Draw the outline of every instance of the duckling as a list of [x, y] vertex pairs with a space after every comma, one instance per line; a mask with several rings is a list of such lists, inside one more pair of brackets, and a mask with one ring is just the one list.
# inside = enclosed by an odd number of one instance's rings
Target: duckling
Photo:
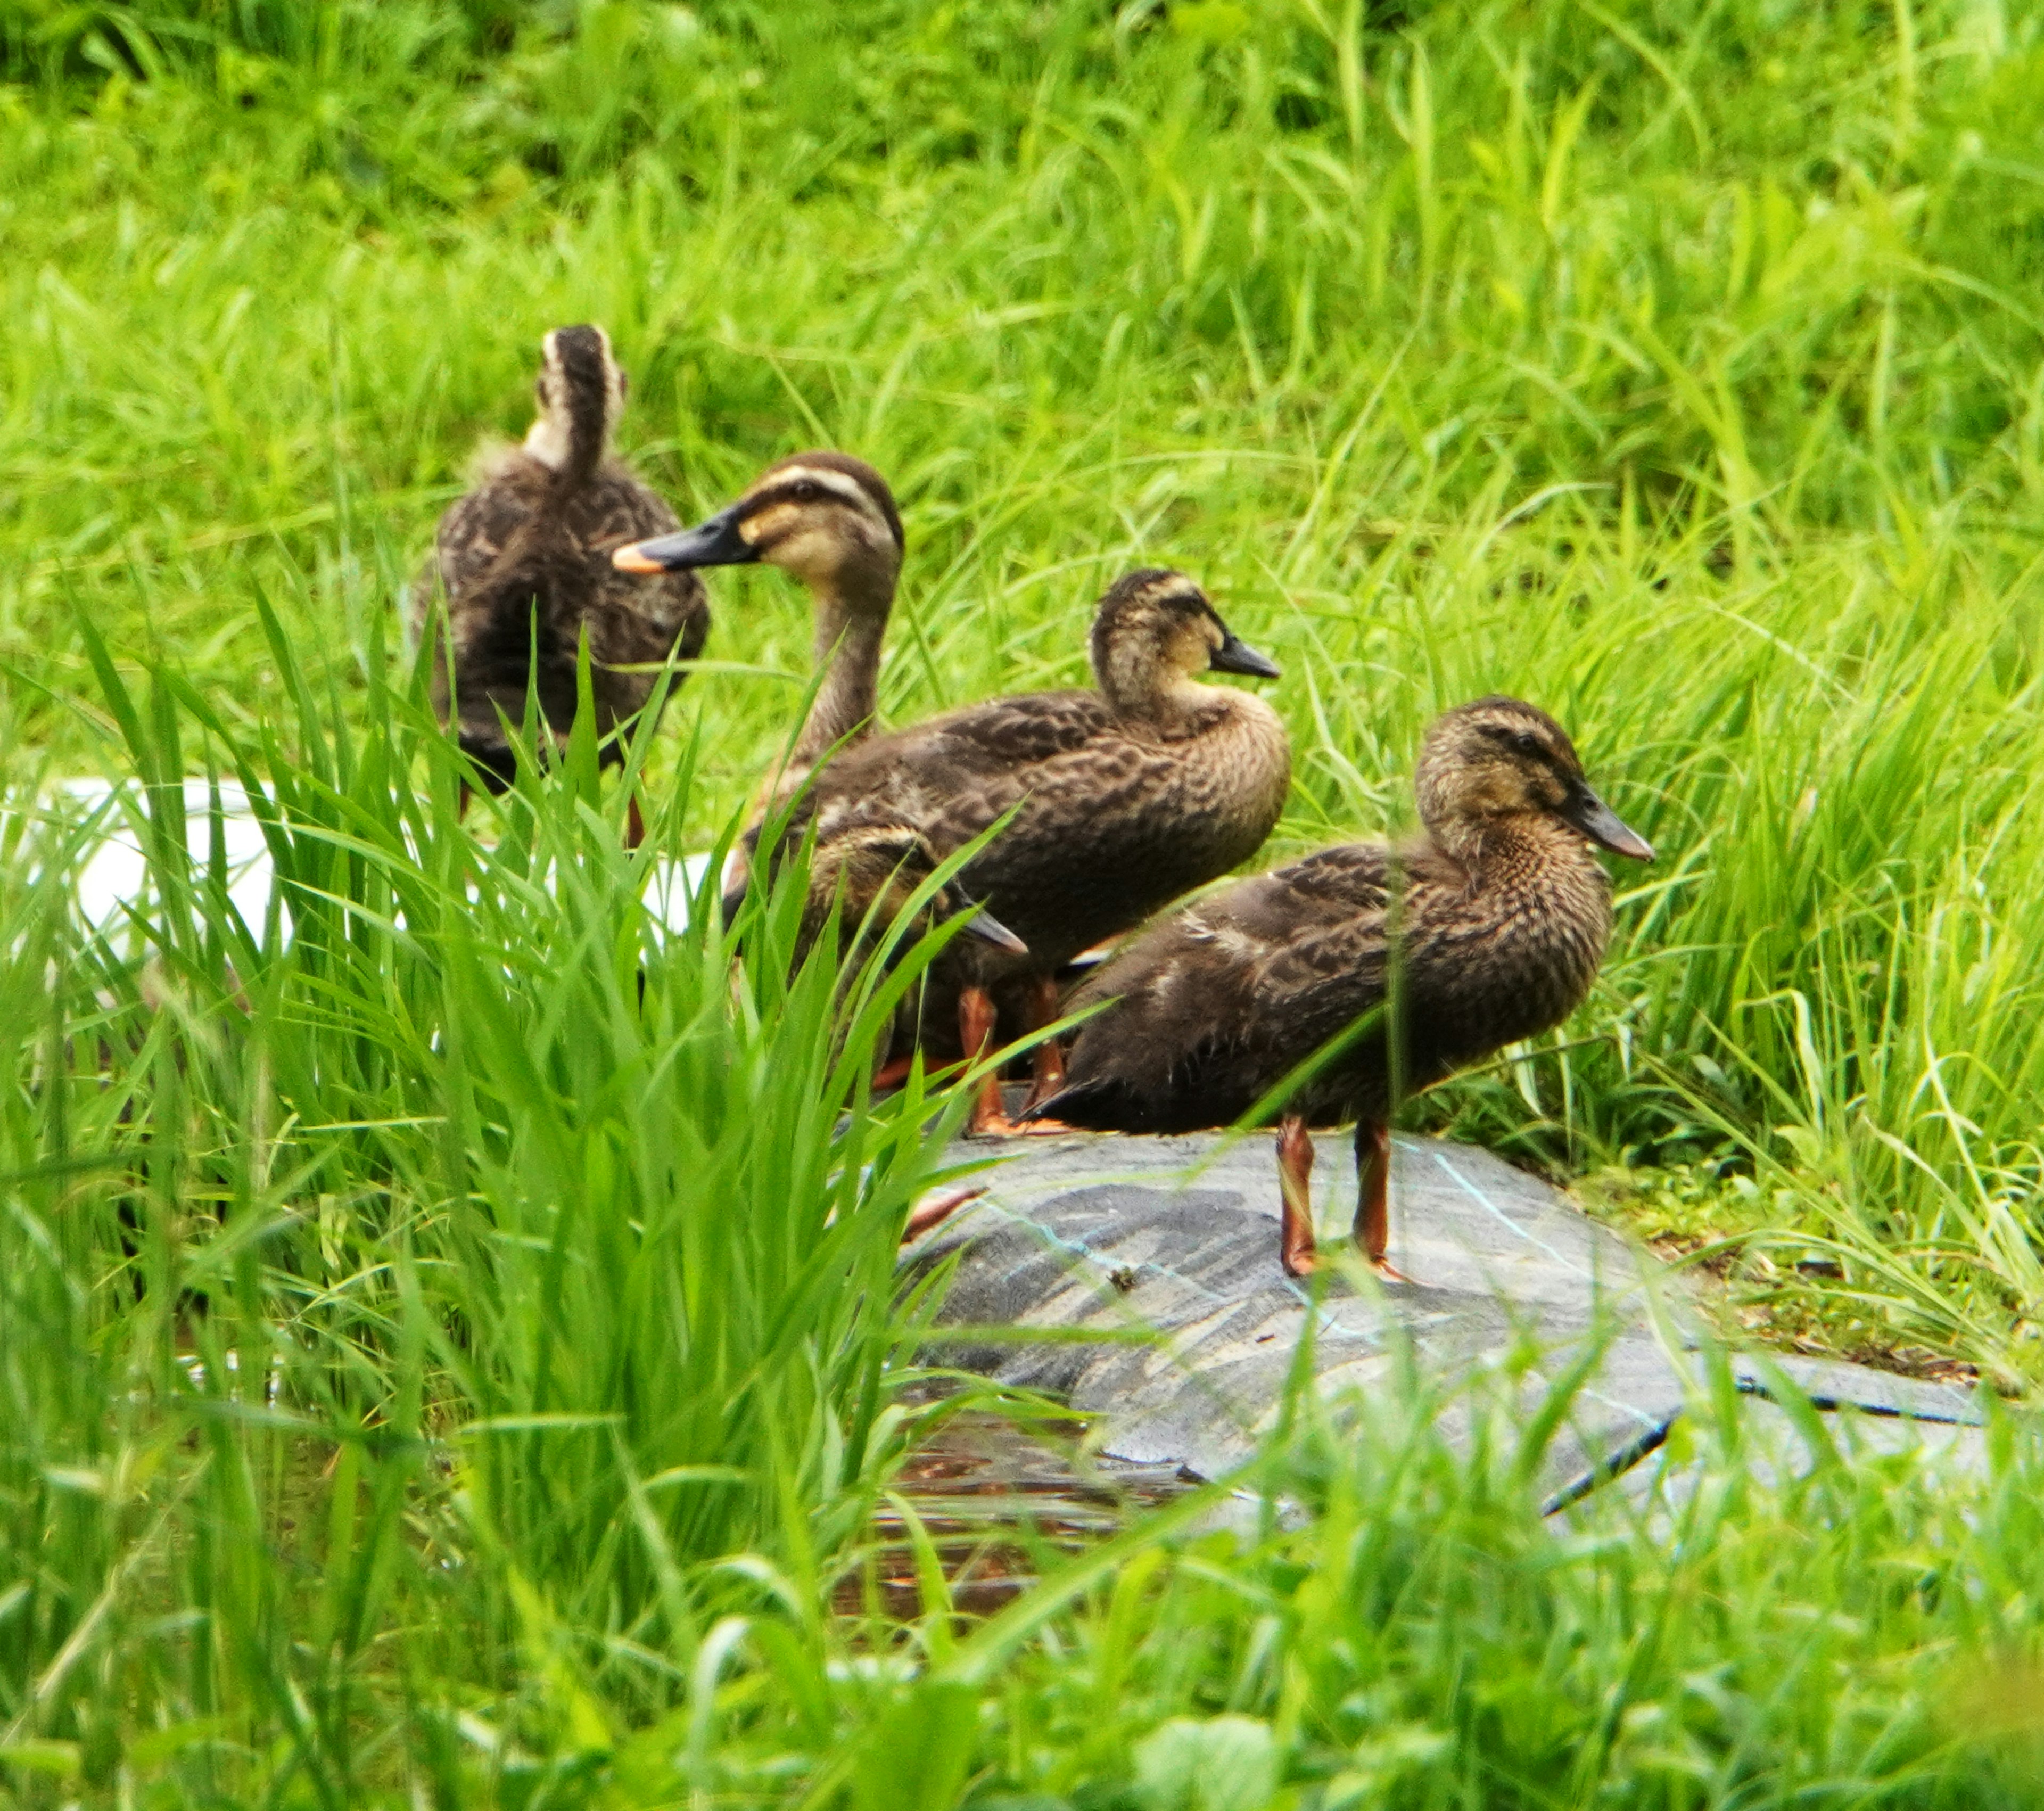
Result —
[[770, 466], [735, 502], [695, 528], [618, 548], [611, 557], [618, 570], [638, 575], [664, 575], [705, 567], [759, 562], [779, 567], [805, 583], [812, 594], [815, 621], [814, 663], [821, 681], [790, 751], [768, 780], [755, 806], [762, 819], [799, 791], [817, 763], [835, 748], [863, 739], [873, 727], [881, 649], [897, 589], [905, 542], [901, 519], [891, 490], [870, 464], [841, 452], [817, 449], [794, 455]]
[[[1207, 671], [1274, 678], [1278, 668], [1231, 633], [1197, 583], [1178, 571], [1144, 568], [1120, 579], [1100, 602], [1089, 645], [1097, 689], [1026, 694], [972, 706], [852, 748], [828, 763], [795, 806], [787, 835], [791, 842], [813, 821], [819, 852], [879, 824], [914, 831], [947, 856], [1016, 813], [962, 871], [961, 879], [1028, 947], [1027, 955], [982, 945], [955, 964], [960, 1043], [968, 1058], [985, 1049], [997, 1022], [990, 990], [1007, 981], [1024, 983], [1032, 1030], [1058, 1016], [1055, 973], [1074, 954], [1135, 925], [1187, 890], [1220, 876], [1255, 852], [1276, 822], [1289, 786], [1289, 739], [1274, 711], [1247, 692], [1198, 683], [1193, 675]], [[988, 1075], [969, 1124], [975, 1134], [1006, 1134], [1018, 1129], [1003, 1111], [997, 1076]], [[1063, 1079], [1058, 1052], [1047, 1040], [1037, 1055], [1035, 1096], [1053, 1092]]]
[[1334, 847], [1231, 887], [1146, 932], [1078, 990], [1071, 1009], [1113, 1002], [1079, 1030], [1066, 1087], [1038, 1109], [1069, 1124], [1101, 1130], [1174, 1133], [1232, 1124], [1294, 1070], [1346, 1032], [1351, 1040], [1290, 1097], [1278, 1133], [1283, 1268], [1301, 1276], [1316, 1263], [1310, 1205], [1311, 1127], [1355, 1121], [1358, 1194], [1354, 1238], [1380, 1273], [1402, 1282], [1387, 1264], [1389, 1119], [1398, 1100], [1508, 1044], [1558, 1025], [1585, 997], [1605, 949], [1612, 921], [1611, 884], [1589, 844], [1644, 862], [1654, 854], [1590, 789], [1570, 739], [1547, 713], [1512, 698], [1491, 695], [1444, 713], [1426, 733], [1415, 781], [1422, 833], [1395, 849], [1371, 844]]
[[[546, 732], [555, 742], [565, 738], [575, 717], [578, 642], [584, 628], [590, 636], [593, 694], [605, 765], [621, 762], [624, 751], [614, 732], [650, 702], [657, 675], [649, 670], [673, 656], [688, 660], [700, 653], [710, 621], [703, 584], [693, 573], [675, 573], [651, 586], [621, 577], [609, 560], [615, 546], [679, 527], [675, 513], [609, 450], [628, 386], [601, 327], [574, 325], [544, 335], [536, 418], [522, 444], [487, 458], [480, 484], [443, 515], [433, 555], [413, 586], [414, 631], [425, 627], [436, 583], [444, 589], [455, 671], [449, 675], [444, 647], [437, 650], [432, 696], [443, 723], [455, 711], [460, 742], [494, 794], [505, 790], [516, 776], [516, 758], [499, 716], [520, 722], [532, 681]], [[628, 840], [636, 845], [644, 833], [636, 798], [631, 802]]]

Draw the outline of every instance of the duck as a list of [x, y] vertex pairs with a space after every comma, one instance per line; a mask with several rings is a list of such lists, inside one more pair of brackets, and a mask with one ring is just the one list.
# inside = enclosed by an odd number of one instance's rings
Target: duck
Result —
[[[1027, 948], [1024, 954], [982, 939], [950, 964], [961, 1048], [969, 1059], [985, 1055], [997, 1025], [994, 990], [1019, 982], [1032, 1032], [1058, 1017], [1058, 971], [1079, 952], [1134, 927], [1187, 891], [1221, 877], [1256, 853], [1277, 822], [1289, 789], [1291, 747], [1282, 721], [1269, 705], [1247, 691], [1201, 682], [1207, 672], [1274, 679], [1280, 669], [1231, 631], [1199, 584], [1177, 570], [1145, 567], [1120, 577], [1098, 602], [1089, 639], [1093, 688], [1016, 694], [966, 706], [842, 752], [819, 771], [790, 808], [775, 859], [811, 834], [818, 857], [878, 825], [915, 832], [945, 857], [993, 832], [961, 868], [959, 882]], [[1009, 1136], [1024, 1129], [1005, 1113], [997, 1070], [987, 1067], [967, 1123], [970, 1134]], [[1038, 1044], [1032, 1101], [1057, 1090], [1064, 1076], [1055, 1039]], [[1027, 1130], [1060, 1130], [1039, 1117]]]
[[614, 567], [624, 572], [659, 581], [705, 568], [757, 563], [778, 567], [801, 582], [811, 593], [815, 626], [813, 698], [786, 757], [771, 771], [751, 807], [755, 827], [797, 794], [824, 758], [870, 735], [875, 721], [878, 678], [886, 630], [894, 603], [906, 544], [901, 517], [892, 490], [876, 468], [852, 455], [832, 449], [811, 449], [770, 465], [736, 500], [696, 527], [619, 547], [611, 555]]
[[1310, 1192], [1313, 1128], [1354, 1121], [1358, 1194], [1353, 1235], [1366, 1259], [1387, 1281], [1406, 1282], [1387, 1262], [1390, 1118], [1400, 1099], [1566, 1019], [1589, 993], [1612, 926], [1612, 884], [1593, 848], [1648, 863], [1654, 851], [1591, 789], [1572, 741], [1552, 716], [1521, 699], [1491, 694], [1444, 713], [1425, 732], [1415, 777], [1420, 832], [1398, 846], [1362, 842], [1326, 848], [1204, 898], [1134, 940], [1078, 989], [1069, 1009], [1097, 1013], [1078, 1032], [1064, 1086], [1035, 1110], [1076, 1128], [1143, 1133], [1178, 1133], [1234, 1125], [1317, 1055], [1285, 1103], [1277, 1136], [1282, 1268], [1298, 1278], [1317, 1267]]
[[[536, 418], [521, 444], [486, 454], [477, 486], [448, 509], [439, 522], [434, 551], [413, 586], [413, 633], [428, 633], [436, 594], [446, 597], [447, 639], [436, 650], [432, 697], [442, 724], [455, 721], [460, 744], [489, 791], [500, 794], [516, 780], [517, 756], [504, 725], [522, 722], [529, 686], [536, 693], [548, 744], [564, 741], [576, 717], [578, 646], [586, 629], [590, 646], [592, 695], [603, 765], [620, 764], [625, 752], [618, 730], [651, 702], [662, 663], [698, 656], [710, 626], [705, 589], [695, 574], [678, 571], [649, 585], [617, 573], [610, 558], [615, 548], [679, 528], [678, 515], [613, 452], [613, 440], [629, 386], [599, 325], [555, 327], [542, 338]], [[627, 841], [635, 847], [644, 836], [644, 817], [636, 796], [629, 802]]]
[[[883, 823], [856, 826], [813, 853], [795, 938], [794, 961], [798, 965], [826, 936], [837, 936], [840, 959], [848, 964], [875, 952], [885, 934], [916, 905], [916, 895], [932, 877], [943, 859], [927, 836], [900, 825]], [[955, 879], [936, 886], [911, 921], [897, 949], [905, 948], [939, 925], [962, 917], [965, 935], [1012, 957], [1027, 956], [1027, 946]], [[727, 923], [742, 902], [743, 893], [726, 896]]]

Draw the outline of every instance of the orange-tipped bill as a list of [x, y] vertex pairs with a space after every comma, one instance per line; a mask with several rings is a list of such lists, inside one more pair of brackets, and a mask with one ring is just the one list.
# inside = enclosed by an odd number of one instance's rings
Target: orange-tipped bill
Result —
[[747, 506], [743, 499], [695, 527], [620, 547], [612, 554], [613, 565], [620, 570], [643, 574], [754, 563], [759, 559], [759, 551], [743, 534]]

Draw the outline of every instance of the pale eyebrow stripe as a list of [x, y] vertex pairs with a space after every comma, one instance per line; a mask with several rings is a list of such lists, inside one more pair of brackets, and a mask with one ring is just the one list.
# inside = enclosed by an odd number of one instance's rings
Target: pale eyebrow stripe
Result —
[[851, 505], [886, 526], [883, 513], [861, 484], [845, 475], [826, 469], [793, 466], [775, 472], [768, 484], [755, 494], [756, 502], [763, 506], [769, 502], [793, 501], [783, 494], [785, 486], [806, 479], [829, 491], [836, 499]]

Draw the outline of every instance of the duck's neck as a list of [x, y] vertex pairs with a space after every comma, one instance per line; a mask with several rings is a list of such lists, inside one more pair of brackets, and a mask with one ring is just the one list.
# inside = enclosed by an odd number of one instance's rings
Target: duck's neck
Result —
[[1226, 689], [1204, 685], [1175, 670], [1158, 673], [1153, 669], [1137, 675], [1121, 675], [1110, 671], [1097, 675], [1097, 683], [1116, 714], [1166, 738], [1192, 732], [1209, 721], [1217, 708], [1224, 708], [1235, 694]]
[[523, 442], [525, 452], [553, 472], [559, 483], [572, 486], [585, 483], [599, 467], [607, 448], [607, 425], [600, 398], [593, 405], [567, 410], [550, 408], [536, 417]]
[[819, 592], [816, 600], [813, 664], [823, 677], [795, 744], [793, 759], [807, 768], [843, 740], [863, 735], [870, 727], [876, 707], [878, 671], [887, 618], [886, 599], [876, 610], [870, 598], [848, 598], [840, 594]]
[[762, 815], [787, 801], [800, 789], [816, 766], [838, 745], [861, 739], [870, 732], [876, 709], [878, 670], [894, 586], [890, 578], [883, 583], [833, 586], [812, 582], [816, 630], [813, 665], [823, 675], [816, 696], [786, 760], [770, 777], [758, 802]]
[[1558, 880], [1579, 879], [1608, 889], [1608, 881], [1581, 833], [1546, 813], [1526, 813], [1507, 817], [1457, 820], [1428, 827], [1433, 842], [1469, 872], [1473, 880], [1487, 890], [1551, 885]]

